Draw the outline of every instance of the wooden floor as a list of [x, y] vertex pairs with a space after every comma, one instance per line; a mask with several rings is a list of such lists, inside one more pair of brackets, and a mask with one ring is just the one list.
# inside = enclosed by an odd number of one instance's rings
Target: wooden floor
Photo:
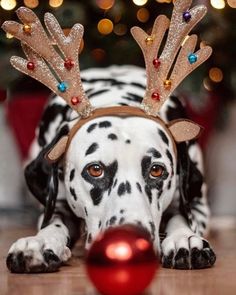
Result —
[[[236, 295], [236, 229], [230, 230], [221, 230], [221, 232], [215, 232], [210, 239], [217, 254], [217, 261], [215, 266], [211, 269], [189, 271], [162, 269], [159, 271], [150, 287], [145, 294], [152, 295], [208, 295]], [[36, 274], [32, 275], [26, 274], [12, 274], [8, 272], [5, 265], [5, 261], [8, 249], [12, 242], [20, 237], [30, 235], [34, 232], [29, 229], [13, 229], [6, 231], [7, 230], [0, 231], [0, 295], [10, 294], [35, 295], [69, 295], [73, 294], [80, 295], [93, 295], [97, 294], [89, 282], [84, 271], [83, 263], [76, 256], [71, 260], [68, 266], [63, 267], [59, 272], [51, 274]]]

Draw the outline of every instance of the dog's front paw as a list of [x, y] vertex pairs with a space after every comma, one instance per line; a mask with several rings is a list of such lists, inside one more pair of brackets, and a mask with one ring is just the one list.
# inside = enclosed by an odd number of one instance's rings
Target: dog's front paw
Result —
[[65, 247], [63, 250], [61, 246], [55, 245], [50, 246], [46, 243], [45, 239], [37, 237], [29, 237], [20, 239], [13, 244], [9, 251], [6, 262], [8, 268], [11, 272], [16, 273], [33, 273], [50, 272], [54, 272], [58, 270], [61, 265], [63, 261], [68, 260], [71, 254], [69, 248]]
[[162, 263], [163, 267], [167, 268], [184, 269], [198, 269], [207, 268], [213, 266], [216, 260], [216, 256], [214, 252], [211, 248], [208, 242], [202, 238], [194, 235], [190, 236], [177, 235], [173, 235], [168, 237], [163, 241], [161, 246], [162, 250]]

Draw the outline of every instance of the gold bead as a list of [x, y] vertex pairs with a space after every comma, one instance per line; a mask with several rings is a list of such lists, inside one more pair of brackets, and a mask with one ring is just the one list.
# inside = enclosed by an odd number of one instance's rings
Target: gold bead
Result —
[[165, 80], [164, 83], [164, 87], [166, 90], [170, 90], [171, 88], [172, 83], [171, 80]]
[[30, 34], [32, 31], [32, 27], [30, 25], [26, 24], [23, 26], [23, 29], [24, 33]]
[[145, 41], [147, 45], [148, 45], [152, 44], [154, 40], [153, 37], [150, 36], [146, 38]]

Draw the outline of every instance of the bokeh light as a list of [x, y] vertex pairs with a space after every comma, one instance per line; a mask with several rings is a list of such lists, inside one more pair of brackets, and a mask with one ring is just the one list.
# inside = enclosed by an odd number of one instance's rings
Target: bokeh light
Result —
[[211, 91], [212, 89], [211, 83], [209, 79], [210, 78], [206, 78], [203, 80], [203, 85], [204, 87], [207, 91]]
[[225, 8], [225, 1], [223, 0], [212, 0], [210, 1], [212, 6], [213, 7], [217, 9], [221, 9]]
[[113, 30], [113, 22], [110, 20], [106, 18], [105, 18], [101, 20], [100, 20], [97, 26], [98, 31], [102, 34], [105, 35], [106, 35], [110, 34]]
[[222, 81], [223, 79], [223, 74], [222, 70], [216, 67], [214, 67], [210, 69], [209, 72], [209, 76], [212, 81], [216, 83], [218, 83]]
[[24, 5], [27, 6], [27, 7], [32, 9], [37, 7], [39, 5], [39, 1], [37, 0], [24, 0]]
[[115, 0], [96, 0], [97, 6], [102, 9], [107, 10], [113, 7], [113, 6], [115, 2]]
[[1, 7], [5, 10], [11, 10], [15, 8], [17, 4], [18, 3], [14, 0], [4, 0], [0, 1], [0, 3]]
[[138, 6], [142, 6], [146, 4], [148, 0], [133, 0], [133, 3], [137, 5]]
[[227, 0], [228, 5], [232, 8], [236, 8], [236, 0]]
[[105, 58], [106, 57], [106, 53], [105, 50], [104, 50], [100, 48], [97, 48], [93, 50], [92, 49], [91, 54], [93, 59], [98, 62], [102, 62]]
[[49, 5], [54, 8], [60, 7], [63, 3], [63, 0], [49, 0]]
[[116, 35], [121, 36], [125, 35], [127, 32], [127, 26], [124, 24], [117, 24], [116, 26], [115, 24], [114, 30], [113, 30]]
[[149, 9], [144, 8], [140, 8], [137, 12], [137, 18], [139, 21], [144, 23], [147, 22], [150, 16], [150, 14], [148, 10]]

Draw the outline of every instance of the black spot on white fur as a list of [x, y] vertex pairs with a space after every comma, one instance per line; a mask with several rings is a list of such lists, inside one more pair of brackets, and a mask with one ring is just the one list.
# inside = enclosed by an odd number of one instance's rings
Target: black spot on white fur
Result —
[[151, 155], [155, 158], [161, 158], [161, 156], [160, 152], [159, 152], [154, 148], [150, 148], [147, 152], [151, 154], [153, 154]]
[[75, 174], [75, 169], [72, 169], [70, 172], [70, 176], [69, 180], [72, 181], [73, 181]]
[[167, 143], [165, 144], [169, 145], [169, 140], [166, 135], [162, 130], [158, 129], [158, 132], [162, 139], [164, 143]]
[[127, 180], [124, 184], [124, 182], [119, 185], [117, 193], [118, 193], [118, 196], [121, 196], [127, 193], [128, 194], [132, 193], [131, 192], [131, 186], [129, 182]]
[[166, 150], [166, 154], [170, 161], [172, 168], [173, 166], [173, 158], [169, 150]]
[[155, 238], [155, 227], [154, 223], [150, 221], [149, 223], [151, 228], [151, 235], [153, 241]]
[[119, 139], [118, 138], [117, 135], [116, 135], [112, 133], [108, 135], [108, 139], [115, 140]]
[[84, 206], [84, 211], [86, 216], [88, 216], [87, 208], [85, 207]]
[[146, 185], [145, 187], [145, 191], [148, 197], [150, 204], [152, 203], [152, 194], [151, 189], [149, 185]]
[[74, 188], [70, 187], [70, 192], [73, 197], [76, 202], [77, 200], [77, 196]]
[[124, 224], [125, 220], [124, 216], [123, 218], [122, 216], [119, 221], [119, 225], [120, 225]]
[[157, 189], [160, 192], [162, 192], [163, 185], [165, 180], [168, 178], [169, 174], [165, 168], [164, 171], [161, 177], [153, 178], [150, 177], [150, 173], [151, 163], [152, 165], [151, 157], [147, 156], [144, 156], [141, 163], [142, 170], [142, 174], [144, 179], [146, 183], [145, 188], [146, 196], [147, 194], [150, 204], [152, 201], [152, 191], [153, 189]]
[[142, 192], [142, 188], [140, 184], [140, 183], [137, 182], [136, 184], [137, 188], [138, 189], [141, 194]]
[[115, 223], [117, 219], [117, 217], [116, 216], [112, 216], [109, 221], [109, 224], [110, 226], [115, 224]]
[[99, 123], [99, 128], [108, 128], [112, 126], [111, 122], [107, 121], [103, 121]]
[[114, 189], [117, 184], [118, 180], [116, 178], [113, 185], [113, 187]]
[[126, 144], [130, 144], [131, 142], [129, 139], [125, 141]]
[[102, 199], [104, 193], [108, 191], [112, 186], [114, 179], [118, 166], [117, 160], [113, 162], [113, 163], [107, 166], [103, 165], [104, 167], [104, 172], [103, 177], [99, 178], [94, 178], [89, 175], [87, 171], [87, 167], [85, 166], [81, 174], [81, 175], [85, 181], [89, 182], [93, 187], [90, 191], [90, 195], [94, 205], [99, 205]]
[[91, 145], [90, 146], [87, 150], [85, 154], [85, 156], [86, 156], [95, 152], [98, 148], [99, 147], [97, 143], [94, 143]]
[[87, 128], [87, 132], [90, 133], [96, 128], [97, 124], [98, 123], [93, 123]]

